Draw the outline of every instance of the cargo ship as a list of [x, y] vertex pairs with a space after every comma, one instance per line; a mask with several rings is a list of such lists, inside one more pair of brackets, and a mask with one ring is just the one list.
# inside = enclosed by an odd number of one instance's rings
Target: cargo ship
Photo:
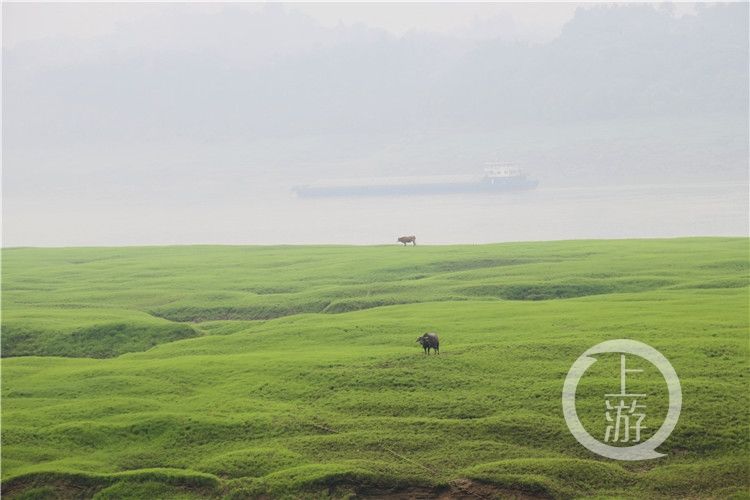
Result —
[[307, 185], [294, 187], [294, 191], [301, 197], [370, 196], [381, 196], [404, 195], [505, 192], [534, 189], [538, 186], [538, 181], [530, 178], [519, 168], [511, 164], [491, 163], [485, 165], [483, 175], [447, 175], [392, 177], [327, 180], [317, 181]]

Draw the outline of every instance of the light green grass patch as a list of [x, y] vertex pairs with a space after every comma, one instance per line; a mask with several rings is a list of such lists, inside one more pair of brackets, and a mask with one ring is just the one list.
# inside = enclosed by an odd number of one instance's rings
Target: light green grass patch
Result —
[[[300, 498], [409, 492], [428, 497], [473, 487], [483, 494], [570, 497], [739, 497], [748, 487], [747, 381], [748, 377], [748, 239], [698, 238], [669, 240], [586, 241], [438, 247], [184, 247], [92, 249], [12, 249], [3, 251], [3, 488], [8, 497], [188, 498], [261, 496]], [[660, 449], [667, 457], [647, 462], [615, 462], [593, 455], [575, 441], [562, 418], [560, 399], [563, 380], [573, 361], [593, 344], [620, 337], [647, 342], [667, 356], [681, 379], [684, 405], [678, 426]], [[604, 360], [582, 383], [578, 412], [595, 434], [604, 432], [604, 393], [618, 389], [618, 373], [608, 373], [616, 359]], [[654, 426], [665, 409], [663, 382], [654, 370], [646, 370], [637, 382], [652, 397]], [[440, 332], [441, 356], [425, 356], [414, 339], [427, 330]]]

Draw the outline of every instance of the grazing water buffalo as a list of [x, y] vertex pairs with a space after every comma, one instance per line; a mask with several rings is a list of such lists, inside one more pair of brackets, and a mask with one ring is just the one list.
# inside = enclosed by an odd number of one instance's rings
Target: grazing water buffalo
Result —
[[402, 236], [397, 239], [397, 241], [401, 243], [406, 247], [407, 243], [412, 243], [415, 247], [416, 243], [416, 237], [413, 235], [409, 236]]
[[434, 349], [435, 353], [439, 355], [439, 343], [438, 334], [430, 332], [429, 333], [425, 333], [421, 336], [417, 338], [416, 342], [420, 343], [422, 346], [426, 355], [429, 355], [429, 350]]

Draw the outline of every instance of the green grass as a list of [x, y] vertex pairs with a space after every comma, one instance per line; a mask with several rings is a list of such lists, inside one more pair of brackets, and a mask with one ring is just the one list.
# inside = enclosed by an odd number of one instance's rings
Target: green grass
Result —
[[[200, 498], [383, 496], [394, 491], [424, 495], [588, 497], [748, 497], [750, 489], [749, 436], [748, 240], [741, 238], [695, 238], [667, 240], [582, 241], [439, 247], [183, 247], [68, 249], [7, 249], [3, 251], [2, 469], [4, 494], [10, 498]], [[675, 431], [659, 449], [668, 456], [653, 461], [619, 462], [596, 456], [578, 444], [566, 428], [560, 405], [561, 385], [572, 362], [598, 341], [632, 338], [653, 345], [670, 359], [682, 382], [683, 411]], [[615, 355], [602, 357], [581, 383], [578, 411], [592, 434], [604, 431], [604, 394], [619, 389]], [[658, 427], [667, 403], [659, 373], [646, 367], [633, 383], [649, 394], [650, 433]], [[440, 333], [442, 355], [426, 357], [414, 339], [431, 329]]]

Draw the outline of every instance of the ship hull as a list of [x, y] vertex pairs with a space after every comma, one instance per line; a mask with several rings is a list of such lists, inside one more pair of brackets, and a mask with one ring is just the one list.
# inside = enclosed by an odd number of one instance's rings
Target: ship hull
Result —
[[380, 196], [434, 195], [469, 193], [496, 193], [529, 190], [537, 187], [539, 181], [523, 178], [515, 179], [499, 180], [482, 182], [413, 184], [351, 185], [325, 186], [302, 186], [294, 189], [299, 197], [347, 197]]

